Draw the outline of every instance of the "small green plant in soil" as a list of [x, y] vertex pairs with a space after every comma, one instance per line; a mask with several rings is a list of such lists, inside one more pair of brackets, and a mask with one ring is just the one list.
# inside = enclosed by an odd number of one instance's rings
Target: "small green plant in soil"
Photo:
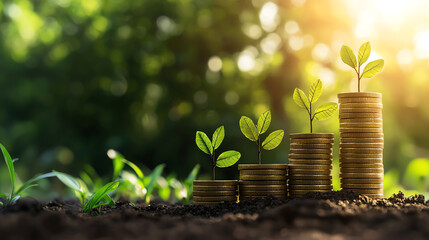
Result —
[[343, 45], [340, 52], [341, 58], [344, 63], [348, 65], [354, 69], [357, 75], [358, 83], [358, 92], [360, 92], [360, 82], [362, 78], [370, 78], [374, 76], [379, 73], [382, 69], [384, 65], [384, 59], [379, 59], [368, 63], [362, 71], [361, 70], [362, 65], [367, 61], [370, 55], [371, 49], [370, 43], [366, 42], [359, 48], [358, 57], [357, 59], [355, 55], [350, 47]]
[[88, 189], [85, 183], [80, 179], [74, 177], [65, 173], [53, 171], [56, 177], [64, 184], [72, 190], [73, 190], [76, 196], [79, 200], [82, 207], [82, 211], [87, 214], [94, 213], [94, 210], [104, 205], [114, 206], [114, 202], [110, 195], [119, 187], [120, 181], [116, 181], [110, 182], [98, 189], [92, 194]]
[[293, 95], [293, 98], [297, 105], [302, 108], [305, 108], [309, 115], [310, 125], [310, 132], [313, 133], [313, 120], [315, 119], [319, 120], [323, 120], [328, 118], [332, 116], [338, 107], [338, 103], [326, 103], [321, 105], [313, 112], [313, 108], [314, 108], [312, 104], [316, 102], [319, 98], [323, 91], [323, 85], [320, 79], [314, 82], [311, 87], [308, 96], [300, 89], [296, 88]]
[[241, 155], [239, 152], [232, 150], [226, 151], [220, 154], [216, 160], [215, 150], [219, 148], [224, 139], [225, 133], [224, 126], [220, 126], [220, 127], [216, 129], [212, 137], [212, 142], [204, 132], [200, 131], [196, 131], [196, 143], [199, 149], [210, 156], [212, 161], [212, 180], [215, 180], [215, 171], [216, 167], [223, 168], [229, 167], [233, 165], [240, 159]]
[[252, 141], [256, 143], [258, 152], [258, 164], [261, 164], [261, 151], [262, 151], [261, 147], [266, 150], [271, 150], [277, 147], [281, 142], [284, 136], [284, 130], [277, 130], [268, 135], [266, 139], [261, 143], [261, 135], [267, 131], [271, 123], [271, 111], [267, 111], [259, 117], [257, 125], [254, 124], [252, 120], [248, 117], [244, 116], [241, 117], [239, 123], [240, 128], [245, 137]]
[[11, 193], [9, 194], [4, 193], [0, 193], [0, 197], [6, 198], [6, 202], [4, 204], [1, 200], [0, 202], [0, 206], [3, 206], [13, 204], [19, 199], [22, 193], [32, 187], [37, 186], [37, 182], [42, 179], [52, 177], [55, 175], [53, 173], [49, 173], [38, 175], [35, 176], [26, 182], [22, 184], [19, 188], [17, 188], [16, 183], [16, 176], [14, 166], [14, 162], [18, 160], [16, 159], [12, 159], [9, 153], [6, 149], [1, 143], [0, 146], [10, 177], [11, 181]]

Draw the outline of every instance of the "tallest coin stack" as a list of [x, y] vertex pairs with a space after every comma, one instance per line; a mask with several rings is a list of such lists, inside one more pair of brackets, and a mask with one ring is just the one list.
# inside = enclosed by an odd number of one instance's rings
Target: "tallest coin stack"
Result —
[[340, 177], [342, 189], [351, 190], [361, 193], [373, 198], [383, 198], [383, 182], [384, 178], [383, 157], [384, 140], [382, 114], [382, 94], [376, 93], [354, 92], [356, 93], [338, 93], [339, 103], [340, 135]]

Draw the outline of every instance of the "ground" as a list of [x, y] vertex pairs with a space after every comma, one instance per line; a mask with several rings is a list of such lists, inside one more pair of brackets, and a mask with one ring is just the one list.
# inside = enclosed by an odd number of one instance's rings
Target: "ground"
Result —
[[309, 194], [304, 197], [290, 200], [279, 200], [271, 197], [246, 200], [238, 204], [227, 203], [212, 207], [189, 205], [171, 205], [160, 202], [154, 202], [149, 205], [124, 201], [120, 201], [113, 207], [103, 207], [98, 216], [92, 216], [81, 213], [77, 202], [56, 200], [44, 204], [30, 199], [21, 200], [15, 205], [0, 210], [0, 239], [119, 239], [236, 239], [398, 239], [427, 239], [429, 235], [429, 204], [422, 195], [405, 198], [401, 192], [388, 199], [373, 200], [352, 192], [341, 191], [327, 194]]

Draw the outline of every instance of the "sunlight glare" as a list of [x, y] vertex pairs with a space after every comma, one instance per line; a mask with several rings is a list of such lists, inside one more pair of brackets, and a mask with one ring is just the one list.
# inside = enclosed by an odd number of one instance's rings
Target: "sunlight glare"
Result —
[[270, 32], [274, 31], [279, 23], [280, 20], [278, 14], [278, 7], [275, 3], [271, 2], [266, 2], [268, 3], [265, 3], [260, 12], [259, 16], [262, 26], [262, 27], [265, 31]]

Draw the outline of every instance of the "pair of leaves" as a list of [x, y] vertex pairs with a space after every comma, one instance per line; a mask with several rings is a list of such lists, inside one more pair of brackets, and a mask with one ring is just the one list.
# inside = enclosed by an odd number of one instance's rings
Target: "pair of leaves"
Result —
[[224, 139], [225, 135], [225, 133], [224, 126], [221, 126], [214, 131], [212, 138], [212, 142], [204, 132], [198, 131], [196, 133], [196, 143], [199, 148], [204, 152], [209, 155], [213, 155], [214, 150], [215, 150], [220, 146]]
[[[271, 111], [267, 111], [261, 115], [258, 120], [258, 124], [256, 126], [253, 122], [249, 117], [242, 116], [239, 122], [240, 128], [245, 137], [252, 141], [258, 141], [260, 135], [266, 132], [271, 123]], [[283, 138], [284, 134], [284, 130], [277, 130], [268, 135], [268, 137], [262, 142], [262, 147], [267, 150], [271, 150], [277, 147], [281, 142]]]
[[[351, 48], [347, 46], [343, 45], [340, 52], [341, 57], [342, 61], [351, 67], [355, 70], [367, 61], [370, 55], [371, 50], [370, 43], [366, 41], [359, 49], [358, 57], [357, 59]], [[374, 76], [379, 73], [382, 69], [384, 65], [384, 59], [378, 59], [367, 64], [361, 74], [361, 78], [370, 78]]]

